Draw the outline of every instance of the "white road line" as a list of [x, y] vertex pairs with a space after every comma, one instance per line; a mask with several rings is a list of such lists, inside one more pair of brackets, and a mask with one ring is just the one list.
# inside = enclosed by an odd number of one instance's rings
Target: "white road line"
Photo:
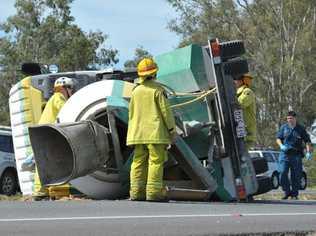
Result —
[[12, 222], [35, 221], [58, 221], [63, 220], [61, 221], [68, 220], [101, 220], [134, 219], [140, 219], [163, 218], [184, 218], [207, 217], [232, 217], [241, 216], [245, 217], [245, 216], [249, 217], [264, 216], [300, 216], [315, 215], [316, 217], [316, 212], [312, 212], [308, 213], [304, 212], [300, 213], [301, 212], [296, 212], [292, 213], [239, 213], [233, 214], [235, 213], [229, 214], [212, 214], [178, 215], [141, 215], [119, 216], [104, 216], [88, 217], [90, 216], [84, 217], [62, 217], [40, 218], [26, 218], [4, 219], [0, 219], [0, 222]]

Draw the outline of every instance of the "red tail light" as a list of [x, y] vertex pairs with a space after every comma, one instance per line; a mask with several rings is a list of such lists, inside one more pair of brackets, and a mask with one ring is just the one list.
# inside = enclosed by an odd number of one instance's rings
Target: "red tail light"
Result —
[[246, 190], [240, 178], [237, 178], [236, 181], [236, 188], [238, 196], [240, 200], [246, 199], [247, 195], [246, 197]]

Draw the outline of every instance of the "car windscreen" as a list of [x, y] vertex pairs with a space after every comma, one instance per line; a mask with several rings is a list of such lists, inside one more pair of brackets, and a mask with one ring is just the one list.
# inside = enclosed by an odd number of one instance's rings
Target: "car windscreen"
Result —
[[14, 153], [13, 148], [13, 146], [12, 137], [8, 135], [0, 135], [0, 151], [4, 152], [13, 153]]

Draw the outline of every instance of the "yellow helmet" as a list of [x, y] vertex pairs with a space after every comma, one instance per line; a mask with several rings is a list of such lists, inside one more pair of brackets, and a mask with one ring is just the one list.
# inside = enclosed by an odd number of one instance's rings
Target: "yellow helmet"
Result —
[[137, 70], [139, 76], [142, 77], [146, 77], [154, 75], [158, 70], [158, 66], [157, 65], [152, 58], [144, 58], [138, 63]]

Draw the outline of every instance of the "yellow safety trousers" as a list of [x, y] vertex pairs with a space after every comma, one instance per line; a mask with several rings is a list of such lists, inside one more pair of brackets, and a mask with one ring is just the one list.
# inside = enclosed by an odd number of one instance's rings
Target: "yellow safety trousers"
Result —
[[41, 184], [37, 169], [36, 167], [34, 177], [34, 183], [33, 196], [48, 196], [52, 198], [58, 199], [62, 197], [68, 197], [70, 194], [70, 185], [68, 184], [60, 185], [58, 186], [46, 187]]
[[38, 171], [36, 167], [35, 170], [34, 177], [33, 196], [49, 196], [49, 193], [48, 188], [47, 188], [43, 186], [42, 185], [40, 181]]
[[130, 198], [134, 200], [157, 200], [164, 199], [165, 195], [163, 183], [163, 171], [164, 163], [168, 158], [166, 146], [168, 145], [162, 144], [139, 144], [135, 145], [133, 161], [131, 166], [130, 179]]

